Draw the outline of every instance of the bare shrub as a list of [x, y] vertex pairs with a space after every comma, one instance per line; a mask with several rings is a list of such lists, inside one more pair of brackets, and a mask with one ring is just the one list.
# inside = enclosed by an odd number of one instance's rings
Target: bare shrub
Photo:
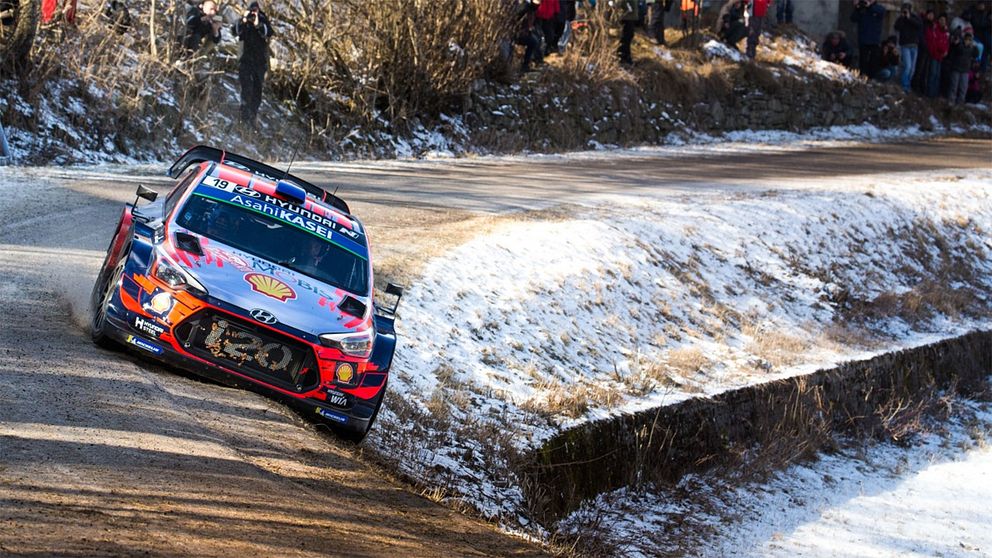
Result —
[[[330, 115], [343, 109], [372, 121], [382, 111], [394, 122], [404, 122], [421, 113], [437, 113], [450, 107], [468, 93], [473, 82], [485, 76], [488, 69], [499, 59], [501, 43], [509, 37], [512, 4], [501, 0], [398, 0], [386, 3], [357, 0], [304, 0], [295, 5], [287, 5], [283, 14], [291, 29], [287, 44], [298, 46], [287, 53], [287, 63], [274, 76], [280, 86], [317, 115]], [[319, 125], [332, 126], [333, 122], [326, 120]]]
[[615, 24], [616, 11], [594, 9], [586, 11], [585, 26], [574, 33], [569, 47], [556, 65], [565, 78], [579, 83], [602, 84], [613, 82], [634, 83], [634, 77], [621, 67], [617, 53], [618, 39], [610, 36], [610, 29]]

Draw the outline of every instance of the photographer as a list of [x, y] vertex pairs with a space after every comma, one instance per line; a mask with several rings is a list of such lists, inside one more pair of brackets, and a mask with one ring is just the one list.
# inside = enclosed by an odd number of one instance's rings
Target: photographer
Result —
[[259, 107], [261, 103], [264, 78], [269, 63], [268, 40], [273, 33], [267, 17], [262, 11], [258, 2], [253, 0], [240, 20], [234, 25], [233, 32], [242, 43], [242, 53], [239, 66], [239, 80], [242, 88], [241, 99], [241, 119], [244, 124], [254, 127]]
[[822, 58], [827, 61], [847, 67], [851, 67], [851, 53], [850, 48], [842, 32], [835, 31], [828, 34], [821, 49]]
[[874, 0], [855, 0], [855, 9], [851, 15], [850, 21], [857, 24], [859, 53], [859, 69], [861, 74], [868, 78], [873, 78], [878, 70], [880, 59], [880, 47], [882, 30], [886, 9]]
[[894, 28], [897, 33], [901, 60], [900, 73], [901, 85], [905, 91], [909, 91], [910, 86], [917, 64], [920, 43], [923, 35], [923, 21], [917, 14], [912, 13], [912, 4], [908, 2], [903, 2], [900, 15], [894, 24]]
[[217, 4], [212, 0], [206, 0], [198, 5], [191, 7], [187, 14], [185, 22], [185, 35], [183, 41], [183, 46], [187, 56], [190, 56], [202, 47], [204, 38], [209, 37], [214, 44], [220, 43], [222, 23], [220, 17], [217, 13]]

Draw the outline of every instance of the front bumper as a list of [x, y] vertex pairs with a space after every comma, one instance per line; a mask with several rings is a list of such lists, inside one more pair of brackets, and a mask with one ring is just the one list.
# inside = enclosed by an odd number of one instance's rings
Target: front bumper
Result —
[[[297, 392], [274, 385], [240, 371], [211, 362], [175, 347], [178, 343], [167, 334], [168, 340], [156, 336], [154, 331], [135, 327], [135, 317], [148, 319], [120, 307], [117, 312], [107, 312], [107, 334], [127, 348], [135, 351], [139, 354], [203, 377], [231, 386], [250, 389], [271, 396], [275, 396], [308, 414], [316, 414], [332, 422], [351, 429], [362, 430], [367, 428], [383, 392], [381, 388], [366, 400], [353, 394], [319, 385], [305, 391]], [[326, 395], [329, 391], [338, 395], [333, 398], [344, 404], [332, 404]], [[363, 393], [369, 393], [369, 389], [363, 388]]]

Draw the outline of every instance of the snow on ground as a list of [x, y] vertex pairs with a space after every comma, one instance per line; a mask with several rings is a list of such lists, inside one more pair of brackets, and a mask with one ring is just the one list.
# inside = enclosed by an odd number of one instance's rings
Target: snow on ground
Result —
[[617, 413], [666, 404], [819, 369], [903, 347], [920, 345], [992, 324], [992, 169], [847, 179], [800, 189], [704, 193], [664, 199], [601, 197], [561, 218], [517, 221], [471, 241], [428, 263], [421, 279], [408, 290], [402, 309], [400, 339], [387, 404], [369, 444], [409, 476], [463, 498], [487, 515], [514, 518], [522, 502], [510, 465], [515, 453], [533, 448], [562, 428]]
[[560, 523], [561, 534], [581, 535], [595, 530], [601, 548], [612, 554], [634, 557], [663, 555], [813, 557], [838, 556], [876, 558], [912, 556], [974, 557], [992, 555], [992, 446], [992, 404], [957, 400], [951, 404], [957, 408], [950, 422], [934, 425], [935, 431], [922, 435], [908, 446], [884, 444], [869, 447], [849, 446], [836, 453], [820, 455], [815, 462], [796, 465], [775, 473], [767, 481], [738, 484], [717, 475], [687, 477], [670, 489], [623, 490], [601, 496]]

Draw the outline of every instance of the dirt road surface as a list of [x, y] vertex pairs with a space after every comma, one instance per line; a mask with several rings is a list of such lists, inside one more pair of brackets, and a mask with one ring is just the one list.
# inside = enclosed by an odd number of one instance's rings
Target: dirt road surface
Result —
[[[250, 392], [223, 387], [91, 345], [85, 330], [87, 297], [121, 207], [139, 181], [163, 190], [169, 180], [135, 176], [133, 169], [4, 169], [0, 174], [0, 555], [61, 556], [327, 556], [532, 556], [543, 552], [535, 545], [500, 533], [492, 526], [439, 506], [366, 463], [357, 449], [323, 433], [277, 402]], [[427, 245], [432, 222], [470, 222], [481, 214], [545, 208], [607, 193], [659, 195], [769, 187], [779, 177], [819, 178], [896, 172], [992, 166], [992, 141], [948, 139], [779, 153], [738, 153], [636, 158], [532, 159], [299, 166], [301, 174], [321, 184], [336, 186], [373, 233], [379, 258], [410, 257], [409, 240], [414, 231]]]

